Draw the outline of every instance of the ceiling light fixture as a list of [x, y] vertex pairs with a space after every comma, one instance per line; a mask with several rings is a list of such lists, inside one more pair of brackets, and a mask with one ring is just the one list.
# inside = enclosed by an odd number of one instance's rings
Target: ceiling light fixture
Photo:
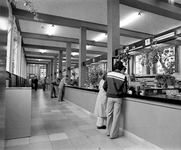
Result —
[[72, 52], [71, 55], [74, 56], [78, 55], [80, 54], [76, 52]]
[[48, 35], [50, 36], [55, 33], [55, 29], [56, 29], [54, 24], [52, 24], [52, 25], [48, 27]]
[[91, 46], [90, 45], [86, 45], [86, 49], [89, 49]]
[[6, 18], [2, 17], [0, 17], [0, 23], [1, 21], [0, 26], [0, 30], [8, 30], [8, 20]]
[[140, 12], [138, 13], [134, 13], [125, 18], [126, 19], [120, 20], [120, 27], [123, 27], [133, 22], [139, 18], [141, 18], [139, 17], [143, 14]]
[[102, 33], [98, 35], [94, 40], [96, 42], [100, 41], [106, 38], [107, 37], [107, 33]]
[[42, 49], [41, 52], [42, 53], [44, 53], [46, 51]]

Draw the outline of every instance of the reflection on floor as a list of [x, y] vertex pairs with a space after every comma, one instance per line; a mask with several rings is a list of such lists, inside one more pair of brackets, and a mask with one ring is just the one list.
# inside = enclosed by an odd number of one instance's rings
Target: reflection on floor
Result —
[[80, 109], [66, 101], [62, 102], [57, 102], [57, 99], [51, 99], [48, 91], [39, 90], [37, 91], [32, 91], [32, 114], [31, 133], [31, 137], [18, 139], [8, 140], [6, 142], [6, 146], [5, 150], [147, 150], [149, 149], [125, 137], [120, 137], [116, 139], [111, 140], [106, 135], [106, 130], [97, 130], [95, 126], [95, 121], [96, 123], [95, 117], [89, 115], [84, 112]]

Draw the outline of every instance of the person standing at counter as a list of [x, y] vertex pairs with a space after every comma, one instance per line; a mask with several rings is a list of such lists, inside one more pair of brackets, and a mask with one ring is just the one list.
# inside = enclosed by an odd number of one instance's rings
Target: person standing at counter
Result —
[[106, 125], [107, 115], [106, 111], [107, 103], [107, 99], [106, 92], [103, 88], [104, 83], [105, 81], [106, 73], [104, 73], [101, 80], [100, 79], [99, 86], [99, 91], [96, 102], [94, 113], [97, 117], [97, 121], [96, 123], [97, 129], [106, 129]]
[[69, 75], [66, 75], [66, 76], [62, 78], [60, 83], [58, 87], [59, 89], [58, 100], [59, 102], [64, 100], [63, 99], [65, 89], [65, 85], [68, 85], [67, 81], [68, 83], [68, 79]]
[[117, 138], [119, 135], [120, 118], [121, 108], [122, 98], [127, 91], [127, 79], [125, 75], [123, 73], [125, 68], [121, 61], [117, 61], [114, 66], [114, 71], [108, 72], [107, 75], [105, 82], [103, 86], [104, 89], [107, 93], [108, 100], [107, 103], [107, 136], [110, 136], [111, 139]]
[[51, 98], [57, 98], [56, 93], [56, 86], [59, 86], [60, 78], [56, 78], [58, 79], [52, 81], [51, 84]]

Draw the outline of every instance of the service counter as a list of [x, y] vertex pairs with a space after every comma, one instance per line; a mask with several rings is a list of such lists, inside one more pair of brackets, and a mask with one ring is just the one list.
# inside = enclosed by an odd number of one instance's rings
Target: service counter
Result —
[[[151, 143], [163, 149], [181, 149], [181, 141], [180, 143], [181, 137], [181, 96], [169, 96], [159, 95], [145, 96], [131, 95], [127, 95], [123, 98], [120, 128], [124, 130], [125, 135], [142, 142]], [[65, 92], [65, 99], [92, 113], [93, 114], [96, 101], [98, 90], [96, 90], [74, 87], [66, 87]]]

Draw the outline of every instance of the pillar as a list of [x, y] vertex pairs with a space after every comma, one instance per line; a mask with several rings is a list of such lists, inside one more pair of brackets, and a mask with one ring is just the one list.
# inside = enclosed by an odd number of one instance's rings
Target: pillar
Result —
[[48, 64], [46, 64], [46, 78], [48, 75]]
[[17, 58], [16, 70], [17, 68], [16, 72], [19, 77], [21, 74], [21, 58], [22, 52], [21, 54], [22, 50], [22, 38], [20, 34], [20, 32], [18, 32], [19, 42], [17, 49], [17, 56], [16, 60]]
[[48, 83], [51, 83], [51, 62], [48, 62]]
[[62, 61], [63, 55], [62, 51], [59, 51], [59, 77], [61, 80], [62, 76]]
[[[0, 126], [0, 149], [3, 150], [5, 149], [5, 118], [6, 102], [5, 92], [6, 82], [6, 64], [7, 44], [8, 40], [7, 42], [8, 31], [5, 29], [1, 29], [0, 27], [0, 119], [1, 117]], [[8, 7], [7, 5], [3, 6], [0, 6], [0, 19], [1, 17], [5, 18], [6, 22], [8, 23]], [[2, 0], [1, 2], [2, 4], [2, 1], [6, 4], [6, 1], [4, 0]], [[7, 23], [7, 27], [8, 25]]]
[[107, 16], [108, 32], [108, 47], [107, 52], [108, 58], [107, 56], [108, 60], [108, 71], [112, 71], [112, 65], [113, 65], [112, 63], [113, 51], [117, 49], [118, 48], [120, 48], [120, 32], [119, 23], [120, 17], [119, 12], [120, 14], [119, 9], [120, 5], [119, 4], [119, 0], [107, 0]]
[[53, 60], [51, 60], [50, 65], [51, 66], [50, 69], [51, 69], [50, 74], [50, 81], [51, 79], [50, 83], [53, 79]]
[[79, 46], [80, 47], [79, 50], [79, 87], [83, 87], [86, 81], [86, 66], [83, 66], [83, 62], [86, 61], [86, 29], [85, 27], [81, 27], [80, 30]]
[[66, 74], [70, 76], [68, 77], [71, 77], [71, 43], [67, 43], [66, 48]]
[[12, 17], [10, 17], [10, 24], [8, 28], [8, 37], [7, 35], [8, 40], [6, 41], [8, 41], [7, 46], [7, 53], [6, 66], [6, 70], [11, 73], [12, 73], [12, 66], [13, 54], [14, 40], [14, 33], [15, 23], [15, 19], [12, 15]]
[[54, 68], [53, 75], [53, 79], [56, 79], [57, 77], [57, 56], [54, 56]]

